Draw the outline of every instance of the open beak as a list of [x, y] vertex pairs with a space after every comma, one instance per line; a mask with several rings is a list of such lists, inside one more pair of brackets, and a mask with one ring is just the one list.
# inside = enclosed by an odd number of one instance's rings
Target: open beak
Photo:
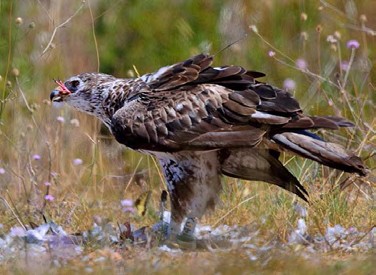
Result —
[[51, 92], [50, 96], [50, 100], [54, 102], [60, 102], [68, 95], [72, 93], [67, 89], [67, 88], [62, 81], [58, 80], [55, 80], [55, 82], [58, 86]]

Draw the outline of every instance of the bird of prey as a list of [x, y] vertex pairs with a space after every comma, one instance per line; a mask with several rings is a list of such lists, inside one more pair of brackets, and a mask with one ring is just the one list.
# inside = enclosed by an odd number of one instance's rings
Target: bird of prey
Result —
[[343, 127], [350, 127], [354, 125], [340, 117], [325, 117], [304, 115], [296, 99], [289, 92], [257, 80], [265, 74], [247, 70], [240, 66], [212, 67], [213, 55], [199, 54], [179, 63], [164, 67], [155, 72], [132, 79], [120, 78], [101, 73], [85, 73], [70, 77], [65, 82], [57, 81], [58, 86], [50, 95], [51, 101], [64, 102], [79, 110], [95, 116], [107, 126], [118, 142], [134, 150], [155, 156], [159, 160], [167, 185], [171, 203], [171, 235], [178, 235], [184, 218], [198, 219], [209, 209], [214, 208], [221, 188], [221, 175], [254, 181], [262, 181], [282, 187], [307, 201], [308, 193], [298, 181], [282, 164], [278, 159], [281, 151], [286, 151], [336, 169], [365, 176], [367, 169], [360, 158], [336, 144], [327, 142], [310, 131], [321, 128], [334, 130]]

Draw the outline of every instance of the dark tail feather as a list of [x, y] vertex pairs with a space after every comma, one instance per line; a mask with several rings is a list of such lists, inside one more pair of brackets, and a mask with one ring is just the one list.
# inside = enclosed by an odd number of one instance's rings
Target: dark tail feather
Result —
[[317, 129], [322, 128], [335, 130], [340, 128], [341, 127], [352, 127], [355, 125], [341, 117], [329, 116], [318, 117], [312, 116], [305, 116], [295, 120], [293, 120], [283, 126], [284, 129]]
[[250, 149], [235, 149], [229, 150], [224, 153], [226, 157], [223, 161], [221, 167], [222, 173], [228, 176], [247, 180], [264, 181], [278, 186], [297, 195], [304, 200], [307, 201], [308, 193], [295, 177], [267, 150], [259, 150], [255, 148]]
[[347, 151], [339, 145], [314, 138], [301, 132], [285, 132], [271, 136], [273, 140], [287, 149], [303, 157], [308, 158], [330, 167], [352, 173], [357, 173], [362, 176], [367, 175], [367, 169], [360, 158]]

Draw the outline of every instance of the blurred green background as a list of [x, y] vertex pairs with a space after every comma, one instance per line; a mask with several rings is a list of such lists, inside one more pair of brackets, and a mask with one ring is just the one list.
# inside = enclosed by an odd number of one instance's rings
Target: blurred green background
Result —
[[[376, 2], [371, 0], [367, 1], [316, 1], [290, 0], [278, 1], [268, 0], [261, 3], [257, 1], [121, 1], [86, 1], [84, 5], [79, 1], [7, 1], [1, 0], [0, 5], [1, 20], [0, 71], [2, 78], [1, 92], [3, 100], [10, 91], [6, 89], [6, 81], [14, 81], [10, 73], [13, 67], [19, 69], [21, 82], [28, 96], [35, 98], [50, 90], [52, 78], [65, 78], [71, 75], [85, 71], [99, 71], [125, 77], [134, 64], [140, 73], [152, 72], [161, 66], [182, 60], [194, 54], [205, 52], [216, 53], [229, 44], [248, 34], [246, 38], [216, 56], [216, 64], [239, 64], [252, 69], [266, 72], [268, 76], [267, 80], [280, 86], [285, 78], [290, 77], [300, 84], [297, 89], [299, 98], [306, 104], [303, 98], [313, 79], [307, 79], [304, 75], [276, 62], [266, 55], [271, 48], [248, 28], [252, 25], [257, 26], [259, 35], [294, 61], [299, 58], [305, 59], [311, 71], [325, 77], [334, 78], [339, 69], [338, 62], [349, 59], [350, 52], [345, 45], [347, 40], [356, 39], [362, 44], [357, 54], [358, 68], [363, 73], [371, 68], [375, 62], [374, 48], [367, 45], [375, 39], [371, 29], [375, 25]], [[335, 53], [326, 37], [336, 32], [340, 35], [339, 44]], [[66, 24], [57, 30], [49, 48], [45, 48], [50, 40], [54, 29], [77, 11], [82, 4], [82, 9]], [[366, 18], [365, 23], [360, 19], [362, 15]]]

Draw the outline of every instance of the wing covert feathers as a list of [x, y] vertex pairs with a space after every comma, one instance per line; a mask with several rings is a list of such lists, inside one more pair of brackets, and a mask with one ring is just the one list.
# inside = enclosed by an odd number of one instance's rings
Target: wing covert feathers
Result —
[[[323, 128], [335, 130], [341, 127], [352, 127], [353, 124], [340, 117], [321, 117], [304, 115], [296, 99], [288, 92], [256, 80], [262, 73], [247, 70], [239, 66], [230, 66], [212, 67], [213, 56], [201, 54], [179, 63], [161, 68], [157, 72], [145, 75], [135, 80], [129, 92], [129, 97], [112, 117], [112, 131], [118, 141], [134, 149], [164, 152], [189, 150], [193, 151], [245, 148], [257, 147], [259, 143], [268, 140], [265, 144], [275, 144], [276, 149], [280, 146], [297, 154], [328, 166], [349, 172], [355, 172], [361, 175], [366, 175], [367, 171], [360, 158], [348, 152], [338, 145], [324, 141], [309, 130]], [[241, 165], [237, 168], [226, 165], [223, 172], [229, 175], [250, 179], [267, 181], [289, 190], [302, 197], [305, 193], [294, 177], [274, 158], [266, 152], [254, 149], [254, 151], [247, 149], [248, 153], [258, 162], [247, 166]], [[252, 176], [259, 164], [263, 167], [256, 176]], [[241, 152], [235, 151], [231, 159], [242, 156]]]

